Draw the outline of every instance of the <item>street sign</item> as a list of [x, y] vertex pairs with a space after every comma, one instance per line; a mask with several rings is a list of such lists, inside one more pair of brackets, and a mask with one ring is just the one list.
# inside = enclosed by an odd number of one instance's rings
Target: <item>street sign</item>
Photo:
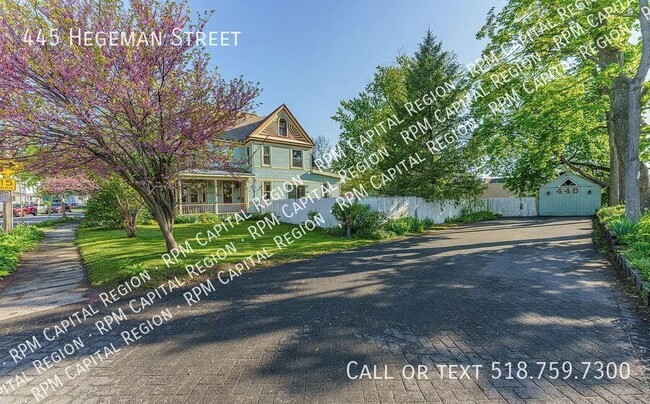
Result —
[[9, 176], [15, 173], [20, 169], [20, 165], [11, 160], [1, 160], [0, 158], [0, 172], [4, 177]]
[[1, 192], [0, 193], [0, 203], [4, 203], [9, 202], [10, 193], [5, 191]]
[[16, 189], [16, 181], [10, 178], [0, 178], [0, 191], [15, 191]]

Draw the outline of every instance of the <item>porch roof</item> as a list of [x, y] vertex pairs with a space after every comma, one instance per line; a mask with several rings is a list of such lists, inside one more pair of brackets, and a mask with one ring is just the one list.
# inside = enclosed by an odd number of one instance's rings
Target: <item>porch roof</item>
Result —
[[229, 179], [227, 180], [235, 179], [243, 177], [246, 178], [250, 178], [254, 177], [254, 174], [247, 172], [236, 172], [217, 170], [189, 170], [181, 173], [180, 176], [181, 179], [209, 178], [216, 179]]

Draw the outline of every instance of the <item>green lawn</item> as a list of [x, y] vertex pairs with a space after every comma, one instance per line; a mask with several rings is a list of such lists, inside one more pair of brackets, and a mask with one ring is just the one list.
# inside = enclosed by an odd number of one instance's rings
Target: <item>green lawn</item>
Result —
[[43, 232], [32, 226], [26, 226], [21, 225], [14, 227], [13, 232], [8, 234], [0, 232], [0, 280], [14, 270], [22, 253], [36, 246], [44, 236]]
[[195, 237], [197, 233], [202, 232], [201, 243], [207, 243], [207, 231], [213, 228], [213, 224], [175, 224], [174, 234], [177, 242], [181, 246], [188, 240], [194, 252], [188, 253], [187, 257], [179, 257], [179, 262], [168, 268], [161, 257], [166, 251], [164, 242], [157, 225], [139, 225], [137, 239], [126, 238], [123, 230], [78, 229], [77, 241], [83, 259], [88, 269], [88, 278], [94, 286], [113, 287], [144, 269], [153, 277], [146, 285], [154, 288], [160, 283], [173, 276], [186, 277], [185, 265], [193, 264], [232, 241], [237, 250], [229, 255], [216, 266], [207, 271], [204, 275], [214, 277], [219, 269], [229, 268], [265, 247], [267, 251], [274, 255], [255, 267], [262, 267], [292, 260], [309, 258], [320, 254], [348, 249], [375, 243], [376, 241], [352, 238], [348, 239], [328, 235], [324, 230], [318, 229], [308, 232], [285, 249], [279, 249], [272, 238], [289, 232], [298, 226], [286, 224], [275, 225], [272, 229], [266, 229], [264, 235], [254, 240], [247, 230], [248, 226], [254, 225], [254, 221], [246, 221], [232, 228], [204, 246], [200, 246]]

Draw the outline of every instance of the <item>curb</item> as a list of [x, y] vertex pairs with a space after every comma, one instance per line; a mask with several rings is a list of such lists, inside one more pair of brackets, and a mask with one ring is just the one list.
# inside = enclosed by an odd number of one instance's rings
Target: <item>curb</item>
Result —
[[640, 274], [624, 256], [624, 255], [620, 253], [621, 247], [618, 243], [616, 233], [606, 229], [606, 227], [598, 218], [594, 218], [594, 225], [598, 227], [608, 249], [613, 255], [615, 259], [615, 263], [618, 268], [623, 271], [642, 298], [646, 305], [650, 306], [650, 281], [644, 280]]

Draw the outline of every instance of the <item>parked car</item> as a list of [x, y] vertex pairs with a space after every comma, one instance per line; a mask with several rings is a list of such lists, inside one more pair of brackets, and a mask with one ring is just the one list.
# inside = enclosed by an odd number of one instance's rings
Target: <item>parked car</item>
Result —
[[36, 204], [32, 204], [37, 208], [37, 213], [40, 214], [46, 214], [47, 212], [47, 206], [42, 203], [34, 203]]
[[37, 207], [34, 205], [23, 205], [21, 208], [20, 204], [14, 204], [13, 207], [13, 215], [16, 216], [22, 216], [31, 215], [36, 216], [38, 212], [37, 211]]
[[[56, 202], [51, 204], [47, 210], [47, 213], [61, 213], [61, 206], [62, 206], [60, 202]], [[65, 203], [65, 211], [67, 212], [71, 212], [71, 208], [69, 204]]]

